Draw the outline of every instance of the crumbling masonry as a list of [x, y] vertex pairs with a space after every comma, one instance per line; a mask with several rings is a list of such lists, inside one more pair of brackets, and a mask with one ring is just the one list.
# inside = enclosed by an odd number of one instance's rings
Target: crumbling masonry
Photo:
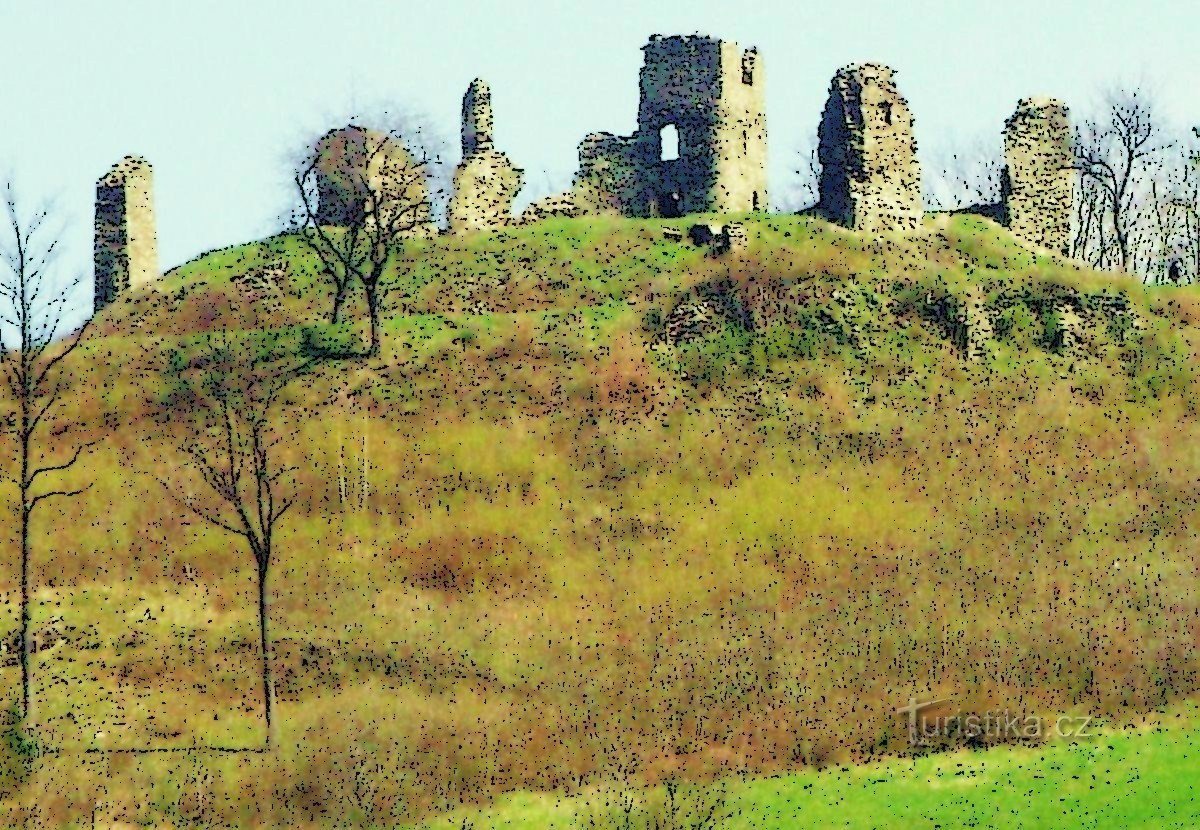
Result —
[[158, 279], [157, 242], [153, 203], [153, 173], [150, 164], [143, 158], [130, 156], [115, 164], [97, 183], [96, 191], [94, 235], [94, 310], [99, 311], [129, 289], [141, 287]]
[[[456, 169], [447, 217], [450, 231], [458, 233], [559, 217], [608, 212], [635, 217], [674, 217], [695, 213], [744, 213], [767, 209], [765, 78], [759, 52], [710, 36], [652, 36], [643, 49], [637, 129], [631, 136], [591, 133], [578, 145], [579, 166], [572, 190], [536, 201], [516, 220], [512, 208], [524, 174], [494, 146], [491, 94], [484, 80], [472, 81], [462, 101], [462, 161]], [[921, 177], [911, 111], [887, 66], [868, 63], [844, 67], [833, 76], [819, 129], [819, 215], [863, 233], [913, 232], [922, 218]], [[1006, 222], [1015, 236], [1033, 245], [1066, 254], [1070, 237], [1075, 179], [1068, 108], [1052, 98], [1023, 99], [1005, 125], [1002, 201], [969, 209]], [[315, 220], [322, 225], [347, 226], [392, 211], [413, 211], [407, 234], [434, 234], [426, 170], [395, 136], [353, 125], [328, 132], [314, 148]], [[95, 307], [98, 311], [126, 291], [154, 282], [159, 275], [150, 165], [142, 158], [126, 157], [97, 182], [95, 218]], [[739, 254], [749, 243], [744, 227], [735, 223], [718, 227], [695, 225], [691, 238], [718, 253]], [[957, 320], [967, 352], [978, 357], [990, 331], [983, 302], [974, 295]], [[682, 240], [683, 232], [672, 225], [670, 238]]]
[[317, 223], [324, 226], [350, 226], [362, 223], [371, 200], [378, 202], [373, 209], [379, 213], [394, 210], [405, 211], [404, 224], [413, 226], [412, 234], [425, 233], [432, 228], [426, 172], [412, 157], [400, 139], [388, 133], [352, 125], [327, 132], [315, 147], [315, 175], [318, 205], [316, 212]]
[[818, 157], [821, 165], [818, 212], [828, 220], [867, 233], [916, 231], [922, 215], [921, 179], [913, 128], [913, 118], [907, 103], [894, 84], [894, 70], [876, 63], [847, 66], [835, 74], [819, 129]]
[[522, 185], [523, 171], [515, 167], [505, 154], [494, 149], [492, 133], [493, 118], [490, 89], [482, 79], [476, 79], [470, 85], [463, 99], [462, 132], [462, 160], [454, 173], [453, 192], [448, 212], [449, 228], [454, 233], [504, 226], [512, 222], [512, 205]]
[[1015, 236], [1031, 244], [1066, 255], [1069, 245], [1074, 187], [1073, 152], [1068, 108], [1062, 102], [1047, 98], [1028, 98], [1019, 102], [1016, 110], [1006, 123], [1004, 131], [1005, 168], [1002, 178], [1003, 219]]
[[767, 209], [765, 86], [762, 63], [756, 49], [743, 50], [734, 43], [704, 36], [655, 36], [643, 48], [645, 58], [640, 77], [640, 101], [637, 133], [627, 138], [599, 132], [587, 136], [580, 145], [576, 195], [587, 210], [639, 217], [672, 217], [701, 212], [739, 213]]

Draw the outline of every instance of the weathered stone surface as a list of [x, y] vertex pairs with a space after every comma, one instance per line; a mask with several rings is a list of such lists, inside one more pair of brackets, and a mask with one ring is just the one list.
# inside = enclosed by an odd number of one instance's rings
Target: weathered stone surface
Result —
[[231, 282], [239, 288], [249, 303], [259, 311], [267, 313], [275, 313], [282, 309], [283, 293], [279, 284], [288, 278], [289, 267], [287, 261], [281, 260], [268, 263], [262, 267], [231, 276]]
[[680, 304], [674, 308], [663, 324], [666, 342], [674, 344], [697, 339], [718, 331], [727, 323], [723, 312], [713, 300], [695, 299]]
[[523, 183], [523, 172], [514, 166], [507, 156], [494, 148], [492, 136], [492, 113], [490, 91], [484, 80], [476, 79], [468, 88], [463, 101], [462, 145], [463, 159], [455, 171], [448, 218], [451, 231], [457, 233], [505, 226], [512, 222], [512, 205]]
[[994, 336], [994, 328], [986, 307], [986, 296], [981, 286], [971, 286], [963, 299], [956, 321], [960, 334], [960, 343], [968, 359], [972, 361], [982, 360], [986, 353], [987, 345]]
[[895, 85], [894, 70], [876, 63], [847, 66], [835, 74], [819, 130], [818, 158], [822, 166], [818, 212], [829, 220], [866, 233], [915, 231], [922, 215], [920, 166], [917, 159], [912, 113]]
[[1054, 305], [1055, 328], [1052, 339], [1051, 346], [1062, 353], [1081, 353], [1085, 351], [1089, 340], [1088, 334], [1089, 326], [1076, 306], [1070, 302], [1060, 301]]
[[576, 217], [582, 215], [583, 211], [580, 207], [573, 191], [540, 198], [528, 205], [522, 213], [519, 222], [523, 224], [528, 224], [554, 217]]
[[600, 132], [587, 136], [579, 147], [580, 165], [576, 183], [584, 208], [592, 212], [613, 212], [633, 216], [677, 216], [698, 212], [746, 212], [767, 208], [765, 86], [762, 64], [756, 49], [742, 50], [735, 43], [702, 36], [653, 37], [644, 48], [645, 57], [640, 79], [639, 127], [633, 136], [622, 137]]
[[477, 78], [469, 86], [463, 100], [461, 133], [462, 141], [462, 153], [464, 158], [490, 150], [493, 146], [493, 115], [490, 88], [486, 82]]
[[592, 214], [626, 214], [639, 200], [645, 186], [638, 142], [633, 138], [616, 136], [610, 133], [593, 133], [585, 137], [578, 147], [579, 168], [574, 189], [581, 208]]
[[729, 223], [723, 226], [721, 236], [721, 253], [727, 253], [737, 255], [746, 253], [749, 248], [749, 238], [744, 225], [740, 223]]
[[392, 209], [405, 212], [404, 225], [412, 225], [411, 234], [427, 234], [431, 221], [426, 172], [411, 156], [399, 139], [387, 133], [351, 125], [328, 132], [317, 144], [315, 174], [318, 196], [317, 222], [322, 225], [347, 226], [362, 223], [370, 199], [378, 200], [380, 214]]
[[673, 308], [664, 321], [662, 336], [667, 344], [676, 344], [699, 338], [718, 331], [731, 324], [750, 329], [754, 325], [742, 305], [737, 287], [730, 280], [719, 280], [697, 286]]
[[522, 185], [522, 171], [516, 169], [504, 154], [494, 150], [468, 157], [456, 168], [453, 184], [453, 194], [449, 209], [449, 222], [451, 230], [457, 233], [505, 226], [512, 221], [512, 205]]
[[130, 156], [115, 165], [97, 182], [95, 207], [94, 268], [94, 309], [98, 311], [113, 301], [122, 293], [154, 282], [159, 278], [153, 196], [153, 170], [145, 159]]
[[1074, 188], [1073, 154], [1069, 110], [1061, 101], [1045, 98], [1031, 98], [1020, 101], [1015, 112], [1006, 123], [1004, 133], [1005, 167], [1002, 179], [1003, 219], [1015, 235], [1030, 244], [1065, 254], [1069, 245]]

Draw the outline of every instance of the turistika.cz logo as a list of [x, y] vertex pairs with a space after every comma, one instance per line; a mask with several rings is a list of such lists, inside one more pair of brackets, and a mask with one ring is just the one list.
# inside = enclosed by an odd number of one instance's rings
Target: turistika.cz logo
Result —
[[1092, 716], [1083, 715], [1078, 716], [1064, 715], [1050, 718], [1001, 712], [938, 714], [924, 714], [930, 710], [951, 703], [950, 698], [921, 701], [910, 697], [906, 705], [897, 709], [896, 714], [906, 717], [910, 745], [917, 747], [937, 745], [951, 739], [984, 739], [997, 742], [1019, 740], [1038, 741], [1054, 737], [1077, 739], [1091, 737]]

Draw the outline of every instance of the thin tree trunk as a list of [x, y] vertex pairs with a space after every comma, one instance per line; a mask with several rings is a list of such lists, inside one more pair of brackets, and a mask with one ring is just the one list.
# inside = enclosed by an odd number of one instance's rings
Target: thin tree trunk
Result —
[[266, 728], [266, 746], [269, 750], [274, 744], [274, 723], [273, 719], [274, 697], [271, 668], [272, 656], [268, 632], [268, 624], [266, 590], [267, 569], [261, 565], [257, 568], [258, 578], [258, 601], [261, 665], [261, 670]]
[[379, 311], [376, 291], [378, 287], [373, 284], [364, 284], [365, 288], [370, 320], [370, 342], [368, 354], [371, 357], [378, 357], [381, 350]]
[[331, 317], [331, 323], [336, 324], [340, 322], [342, 313], [348, 294], [348, 282], [337, 287], [335, 294], [333, 309]]
[[[31, 622], [30, 601], [30, 517], [31, 513], [29, 476], [31, 441], [31, 398], [28, 381], [29, 370], [23, 354], [19, 382], [20, 406], [20, 431], [19, 438], [20, 470], [19, 475], [20, 519], [21, 593], [20, 652], [22, 699], [20, 714], [22, 721], [27, 722], [31, 719], [30, 626]], [[27, 338], [23, 330], [22, 337], [24, 347]]]
[[[30, 546], [29, 534], [30, 522], [30, 514], [27, 492], [22, 488], [21, 522], [20, 535], [21, 557], [21, 615], [19, 640], [22, 690], [22, 700], [20, 714], [22, 721], [28, 722], [31, 717], [31, 683], [30, 666], [31, 646], [29, 633], [31, 620], [30, 605], [30, 587], [29, 578]], [[28, 466], [24, 457], [22, 467]]]

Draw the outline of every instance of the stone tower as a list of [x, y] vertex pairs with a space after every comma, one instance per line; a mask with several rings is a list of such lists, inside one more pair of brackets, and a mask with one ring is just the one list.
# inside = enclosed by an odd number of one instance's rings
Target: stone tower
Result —
[[476, 79], [469, 86], [463, 100], [462, 127], [462, 160], [454, 173], [453, 192], [448, 212], [450, 230], [456, 233], [504, 226], [510, 222], [513, 203], [522, 185], [523, 175], [504, 154], [494, 148], [492, 132], [493, 119], [490, 89], [482, 79]]
[[868, 233], [915, 231], [922, 215], [920, 166], [917, 159], [912, 114], [893, 81], [894, 70], [876, 63], [847, 66], [835, 74], [819, 130], [818, 156], [821, 166], [819, 213], [831, 221]]
[[670, 217], [699, 212], [747, 212], [767, 207], [765, 81], [761, 58], [755, 49], [743, 50], [735, 43], [705, 36], [655, 36], [643, 47], [644, 63], [640, 76], [640, 100], [637, 132], [628, 138], [595, 132], [580, 144], [580, 168], [576, 184], [588, 190], [592, 199], [625, 215]]
[[94, 309], [98, 311], [115, 300], [123, 292], [152, 283], [159, 278], [153, 199], [153, 173], [150, 164], [143, 158], [130, 156], [115, 164], [97, 183], [96, 191], [94, 237]]
[[745, 212], [766, 207], [766, 130], [764, 69], [756, 49], [741, 50], [737, 44], [708, 37], [655, 37], [643, 49], [645, 56], [640, 76], [639, 139], [646, 168], [646, 207], [651, 215], [671, 216], [699, 212]]
[[462, 139], [462, 154], [464, 158], [492, 149], [493, 144], [493, 115], [490, 88], [484, 80], [476, 78], [469, 86], [463, 98], [461, 135]]
[[315, 174], [318, 204], [316, 215], [318, 224], [329, 226], [348, 226], [362, 221], [368, 199], [374, 194], [385, 210], [389, 204], [400, 209], [412, 208], [419, 226], [427, 225], [430, 220], [429, 197], [425, 171], [413, 159], [400, 139], [388, 133], [352, 125], [327, 132], [318, 142], [315, 149], [316, 161]]
[[1031, 244], [1066, 255], [1069, 245], [1075, 178], [1069, 110], [1061, 101], [1047, 98], [1029, 98], [1020, 101], [1013, 115], [1007, 120], [1004, 131], [1005, 167], [1002, 179], [1003, 218], [1015, 236]]

